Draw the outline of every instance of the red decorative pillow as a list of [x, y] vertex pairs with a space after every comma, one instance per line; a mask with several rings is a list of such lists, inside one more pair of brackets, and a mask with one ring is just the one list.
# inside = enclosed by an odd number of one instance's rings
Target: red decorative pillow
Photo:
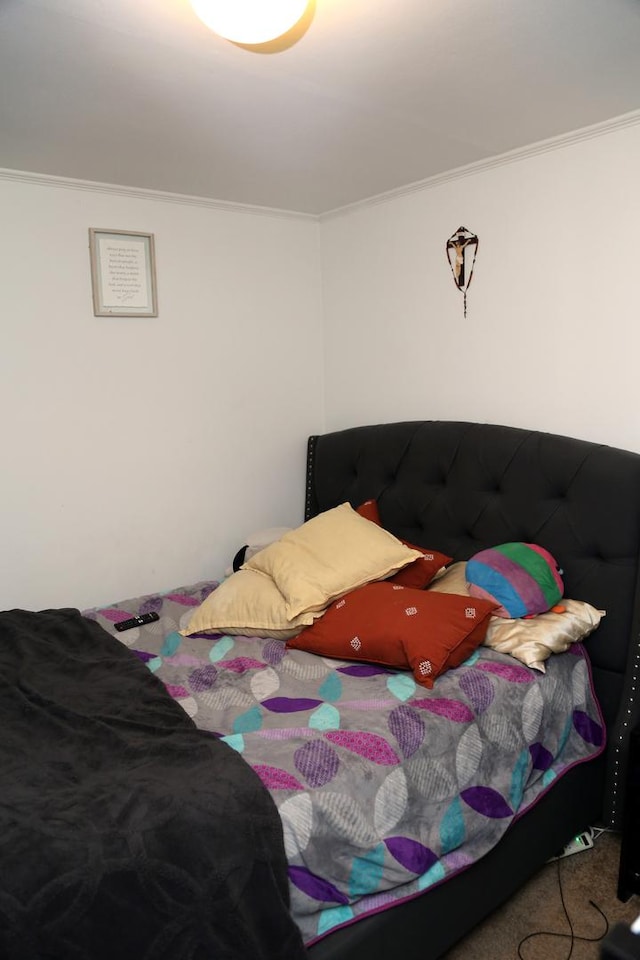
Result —
[[412, 668], [417, 683], [432, 688], [434, 679], [450, 667], [459, 665], [483, 641], [495, 604], [488, 601], [448, 594], [432, 593], [382, 581], [360, 587], [331, 604], [321, 618], [286, 643], [287, 647], [339, 659], [363, 661], [400, 669]]
[[431, 689], [435, 678], [446, 670], [459, 666], [482, 644], [486, 635], [495, 606], [493, 602], [476, 598], [467, 598], [451, 594], [423, 592], [420, 596], [440, 597], [441, 601], [429, 611], [433, 625], [427, 628], [428, 633], [413, 632], [405, 638], [404, 645], [405, 652], [416, 681]]
[[387, 582], [415, 589], [422, 589], [429, 585], [439, 570], [451, 562], [451, 557], [436, 551], [428, 551], [424, 548], [416, 545], [411, 545], [400, 537], [402, 543], [412, 549], [425, 551], [423, 556], [417, 559], [387, 579]]
[[[387, 579], [389, 582], [416, 589], [422, 589], [429, 585], [437, 572], [444, 566], [451, 562], [452, 558], [444, 554], [410, 543], [402, 538], [398, 538], [407, 547], [423, 552], [424, 556], [418, 559]], [[380, 526], [381, 522], [377, 501], [371, 498], [359, 506], [355, 511], [361, 516]]]
[[381, 526], [381, 521], [377, 502], [374, 498], [366, 501], [358, 507], [356, 508], [356, 512], [361, 516], [380, 526]]

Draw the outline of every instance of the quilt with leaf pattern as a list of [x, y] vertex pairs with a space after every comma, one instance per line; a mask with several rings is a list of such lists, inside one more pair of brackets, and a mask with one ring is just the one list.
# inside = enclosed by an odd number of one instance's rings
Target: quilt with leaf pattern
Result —
[[[431, 691], [417, 685], [409, 672], [326, 658], [287, 648], [281, 640], [219, 635], [181, 636], [193, 610], [217, 584], [204, 583], [84, 612], [120, 638], [159, 680], [197, 725], [224, 740], [253, 768], [274, 798], [282, 822], [294, 918], [308, 945], [340, 926], [389, 907], [451, 877], [483, 856], [497, 843], [517, 815], [530, 806], [568, 769], [598, 755], [604, 748], [604, 726], [592, 686], [588, 659], [580, 644], [549, 660], [544, 674], [529, 669], [508, 656], [481, 646], [463, 665], [440, 676]], [[151, 610], [160, 614], [157, 623], [116, 634], [114, 622]]]

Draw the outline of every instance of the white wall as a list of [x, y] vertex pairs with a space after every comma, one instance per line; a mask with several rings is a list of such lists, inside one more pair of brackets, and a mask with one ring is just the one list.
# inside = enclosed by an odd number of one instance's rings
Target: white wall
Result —
[[[28, 182], [0, 180], [0, 266], [1, 288], [0, 419], [2, 426], [2, 466], [0, 482], [0, 607], [90, 606], [221, 575], [246, 534], [270, 525], [297, 525], [303, 517], [305, 436], [322, 428], [322, 333], [317, 223], [311, 219], [265, 215]], [[147, 231], [155, 234], [159, 305], [157, 319], [93, 317], [88, 248], [88, 227]]]
[[[633, 238], [640, 225], [640, 125], [614, 128], [598, 136], [529, 155], [325, 218], [321, 232], [324, 293], [326, 369], [325, 380], [327, 429], [398, 419], [462, 419], [510, 424], [572, 435], [640, 451], [640, 301], [637, 248]], [[462, 224], [479, 235], [479, 247], [474, 276], [468, 294], [468, 318], [464, 320], [462, 295], [456, 290], [445, 255], [445, 241]]]
[[[0, 503], [0, 607], [90, 606], [223, 574], [243, 535], [268, 525], [297, 525], [302, 518], [305, 441], [308, 433], [379, 421], [432, 418], [498, 422], [564, 433], [640, 451], [639, 380], [640, 317], [634, 237], [640, 218], [640, 125], [631, 125], [430, 184], [322, 220], [253, 213], [121, 193], [0, 178], [0, 258], [1, 300], [0, 405], [3, 445]], [[153, 232], [156, 240], [160, 313], [158, 319], [93, 317], [87, 240], [89, 226]], [[444, 254], [445, 240], [462, 224], [479, 234], [480, 244], [466, 321]]]

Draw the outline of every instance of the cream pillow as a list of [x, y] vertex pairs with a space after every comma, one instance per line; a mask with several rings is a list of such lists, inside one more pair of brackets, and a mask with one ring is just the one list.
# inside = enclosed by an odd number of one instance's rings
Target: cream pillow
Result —
[[314, 613], [303, 614], [290, 621], [287, 616], [284, 598], [270, 578], [251, 570], [239, 570], [221, 583], [194, 611], [186, 628], [180, 631], [182, 635], [189, 636], [195, 633], [222, 633], [232, 635], [271, 637], [284, 640], [296, 636], [304, 626], [310, 625], [315, 619]]
[[428, 589], [437, 592], [470, 596], [469, 587], [465, 577], [466, 565], [466, 561], [452, 563], [441, 572], [438, 572], [428, 587]]
[[[545, 672], [544, 661], [553, 653], [565, 652], [572, 643], [583, 639], [596, 629], [605, 613], [586, 602], [563, 598], [558, 602], [565, 612], [549, 611], [529, 618], [511, 619], [492, 616], [483, 644], [499, 652], [509, 654], [533, 669]], [[458, 562], [451, 565], [444, 574], [435, 578], [427, 589], [439, 592], [470, 595], [465, 575], [466, 563]]]
[[292, 619], [306, 612], [323, 610], [335, 599], [350, 591], [371, 581], [383, 579], [422, 556], [422, 552], [405, 546], [396, 537], [360, 515], [346, 502], [339, 506], [319, 514], [252, 557], [241, 569], [258, 571], [272, 578], [285, 599], [287, 615]]

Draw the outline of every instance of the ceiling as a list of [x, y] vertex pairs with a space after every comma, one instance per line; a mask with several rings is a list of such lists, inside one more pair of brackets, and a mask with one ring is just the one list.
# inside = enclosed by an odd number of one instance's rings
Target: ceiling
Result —
[[448, 171], [640, 109], [640, 0], [376, 0], [315, 0], [293, 34], [261, 50], [237, 46], [211, 33], [196, 17], [187, 0], [0, 0], [0, 168], [156, 190], [318, 215]]

